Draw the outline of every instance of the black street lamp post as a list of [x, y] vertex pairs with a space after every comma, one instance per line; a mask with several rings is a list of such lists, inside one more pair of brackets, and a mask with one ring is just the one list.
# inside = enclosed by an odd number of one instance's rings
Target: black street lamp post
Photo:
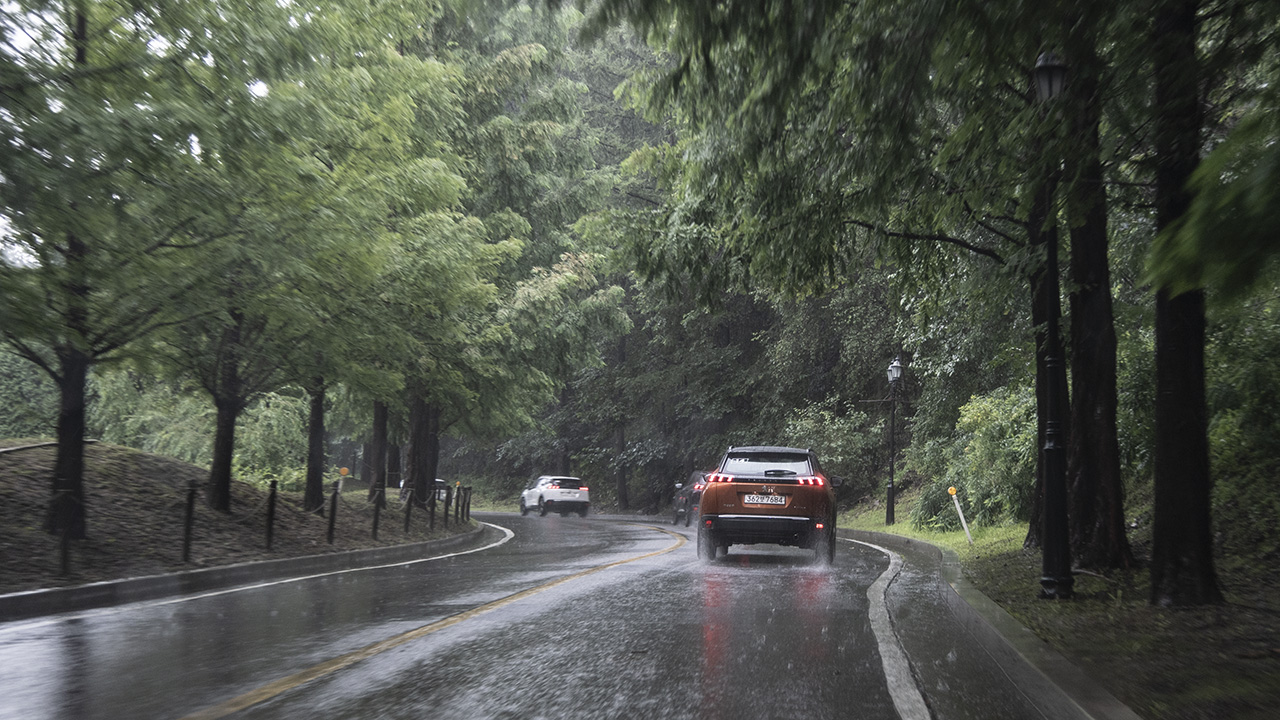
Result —
[[[1044, 599], [1063, 599], [1072, 597], [1073, 581], [1070, 559], [1063, 414], [1066, 406], [1060, 392], [1066, 383], [1062, 349], [1059, 334], [1059, 291], [1057, 239], [1052, 236], [1047, 244], [1045, 280], [1049, 285], [1049, 299], [1045, 372], [1047, 382], [1045, 435], [1043, 450], [1044, 490], [1041, 539], [1042, 549], [1042, 571], [1040, 597]], [[1036, 60], [1035, 75], [1037, 94], [1042, 103], [1052, 102], [1064, 88], [1067, 68], [1054, 53], [1045, 52]]]
[[889, 431], [888, 486], [887, 491], [886, 518], [885, 522], [886, 526], [895, 524], [895, 498], [894, 481], [895, 449], [896, 399], [897, 386], [903, 372], [903, 368], [899, 357], [895, 357], [887, 371], [887, 375], [890, 387], [890, 396], [889, 400], [891, 413]]

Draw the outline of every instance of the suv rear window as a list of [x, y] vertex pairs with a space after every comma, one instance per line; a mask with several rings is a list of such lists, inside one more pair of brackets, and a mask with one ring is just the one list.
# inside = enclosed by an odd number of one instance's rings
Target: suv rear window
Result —
[[807, 455], [787, 453], [730, 453], [726, 459], [721, 471], [726, 473], [794, 475], [808, 475], [812, 473], [809, 464]]

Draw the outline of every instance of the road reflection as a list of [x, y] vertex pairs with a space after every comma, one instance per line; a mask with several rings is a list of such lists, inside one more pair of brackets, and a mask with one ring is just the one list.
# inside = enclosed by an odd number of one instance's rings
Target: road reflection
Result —
[[780, 703], [791, 713], [817, 700], [829, 689], [828, 664], [838, 658], [833, 628], [838, 597], [835, 575], [831, 568], [813, 565], [808, 554], [745, 551], [702, 567], [699, 581], [702, 617], [702, 641], [700, 665], [699, 717], [712, 719], [766, 716], [766, 709]]

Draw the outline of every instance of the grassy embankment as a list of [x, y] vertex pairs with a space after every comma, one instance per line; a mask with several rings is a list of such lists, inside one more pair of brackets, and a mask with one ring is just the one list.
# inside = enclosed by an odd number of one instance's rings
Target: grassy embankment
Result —
[[[1103, 574], [1077, 573], [1074, 600], [1048, 601], [1037, 599], [1041, 562], [1039, 551], [1022, 549], [1027, 526], [971, 527], [974, 542], [970, 546], [963, 531], [943, 532], [913, 528], [909, 521], [911, 497], [905, 497], [897, 510], [898, 524], [885, 527], [883, 507], [858, 509], [841, 516], [841, 527], [896, 534], [922, 540], [956, 552], [966, 577], [979, 589], [1145, 718], [1165, 720], [1272, 718], [1280, 702], [1280, 584], [1276, 569], [1264, 559], [1220, 552], [1217, 564], [1227, 603], [1218, 606], [1174, 609], [1154, 608], [1148, 602], [1150, 584], [1146, 567]], [[1140, 563], [1148, 554], [1149, 528], [1132, 529], [1130, 539]]]

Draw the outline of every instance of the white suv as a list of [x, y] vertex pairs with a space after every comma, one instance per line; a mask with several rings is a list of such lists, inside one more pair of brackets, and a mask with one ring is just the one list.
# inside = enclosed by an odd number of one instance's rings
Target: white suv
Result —
[[562, 516], [566, 516], [571, 512], [577, 512], [582, 518], [587, 516], [589, 504], [589, 490], [585, 483], [576, 477], [558, 476], [541, 476], [531, 482], [521, 494], [520, 503], [520, 513], [526, 516], [530, 510], [536, 508], [541, 516], [553, 511], [559, 512]]

